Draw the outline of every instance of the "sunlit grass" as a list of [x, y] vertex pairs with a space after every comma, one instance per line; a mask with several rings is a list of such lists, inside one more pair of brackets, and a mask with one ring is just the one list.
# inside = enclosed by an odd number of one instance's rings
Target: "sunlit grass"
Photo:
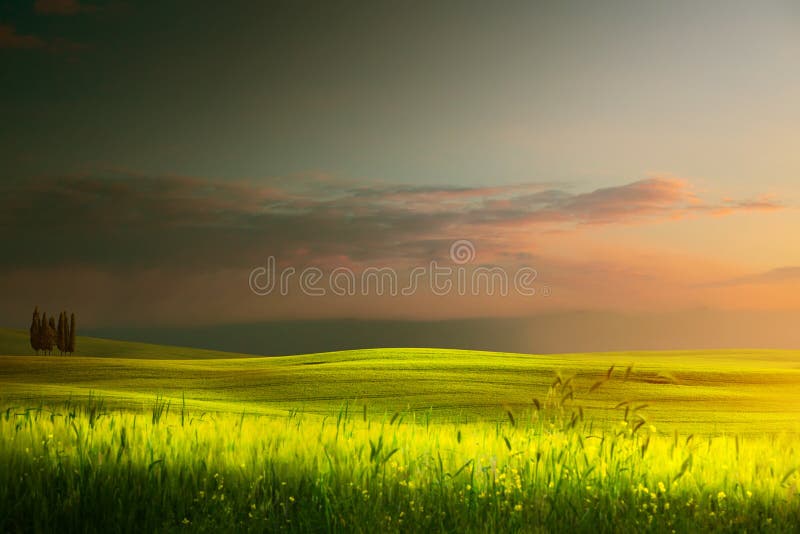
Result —
[[325, 417], [294, 412], [285, 417], [224, 413], [198, 413], [164, 398], [152, 399], [148, 411], [111, 411], [99, 396], [77, 403], [32, 407], [6, 407], [0, 415], [0, 530], [110, 531], [115, 530], [157, 531], [186, 529], [216, 531], [491, 531], [626, 532], [793, 531], [800, 522], [797, 435], [705, 436], [663, 433], [642, 415], [646, 407], [619, 405], [616, 424], [597, 426], [572, 399], [570, 382], [556, 380], [547, 395], [524, 411], [506, 411], [503, 422], [467, 423], [437, 423], [429, 417], [406, 413], [373, 414], [366, 404], [342, 405], [336, 413]]
[[[185, 359], [157, 359], [159, 347], [148, 346], [143, 358], [0, 356], [0, 531], [274, 531], [623, 532], [796, 531], [800, 520], [800, 449], [800, 371], [797, 353], [786, 351], [740, 351], [583, 354], [543, 356], [420, 349], [383, 349], [273, 358], [191, 359], [192, 349], [181, 349]], [[93, 348], [136, 356], [138, 347], [105, 340]]]

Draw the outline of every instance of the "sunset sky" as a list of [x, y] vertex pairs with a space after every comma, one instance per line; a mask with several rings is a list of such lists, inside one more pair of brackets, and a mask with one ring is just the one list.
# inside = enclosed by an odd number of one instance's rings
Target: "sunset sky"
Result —
[[[0, 325], [26, 327], [31, 307], [76, 309], [85, 326], [230, 324], [278, 319], [356, 318], [423, 319], [524, 317], [547, 312], [671, 313], [695, 309], [790, 311], [800, 307], [800, 2], [393, 2], [79, 2], [75, 0], [0, 1]], [[537, 271], [537, 296], [436, 296], [422, 289], [412, 296], [256, 296], [248, 286], [249, 273], [273, 255], [280, 266], [338, 268], [392, 267], [403, 273], [433, 261], [448, 263], [451, 243], [462, 238], [474, 244], [476, 255], [470, 266], [531, 267]]]

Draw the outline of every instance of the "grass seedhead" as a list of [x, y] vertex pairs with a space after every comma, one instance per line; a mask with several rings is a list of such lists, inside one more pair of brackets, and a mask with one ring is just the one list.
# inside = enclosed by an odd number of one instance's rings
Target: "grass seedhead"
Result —
[[512, 427], [516, 427], [516, 421], [511, 410], [506, 410], [509, 420], [512, 426]]

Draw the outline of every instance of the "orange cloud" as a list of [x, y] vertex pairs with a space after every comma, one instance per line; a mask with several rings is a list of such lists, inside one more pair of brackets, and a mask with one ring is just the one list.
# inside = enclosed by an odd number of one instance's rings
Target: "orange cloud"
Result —
[[725, 199], [721, 206], [708, 208], [712, 215], [717, 216], [724, 216], [735, 212], [762, 211], [772, 211], [781, 209], [784, 207], [771, 196], [762, 196], [752, 200], [737, 201], [732, 199]]
[[800, 282], [800, 266], [787, 266], [785, 267], [776, 268], [768, 271], [736, 277], [708, 284], [708, 287], [742, 286], [749, 285], [765, 285], [784, 284], [792, 282]]

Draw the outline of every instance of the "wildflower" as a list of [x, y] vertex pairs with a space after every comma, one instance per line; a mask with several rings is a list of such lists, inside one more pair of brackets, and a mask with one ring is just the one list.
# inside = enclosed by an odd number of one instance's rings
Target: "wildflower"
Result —
[[747, 498], [751, 498], [753, 494], [752, 493], [752, 492], [748, 490], [747, 492], [746, 490], [746, 494]]
[[295, 498], [292, 496], [290, 496], [289, 499], [289, 501], [293, 503], [295, 502]]
[[187, 519], [189, 518], [184, 517], [182, 521], [183, 526], [184, 525], [188, 525], [190, 524], [190, 520]]
[[659, 482], [658, 484], [658, 488], [660, 492], [665, 493], [666, 491], [665, 484], [664, 486], [663, 482]]
[[717, 495], [718, 502], [719, 501], [721, 501], [725, 499], [726, 498], [726, 494], [722, 491], [720, 491]]
[[514, 507], [514, 511], [519, 512], [521, 511], [523, 507], [522, 504], [516, 504]]

